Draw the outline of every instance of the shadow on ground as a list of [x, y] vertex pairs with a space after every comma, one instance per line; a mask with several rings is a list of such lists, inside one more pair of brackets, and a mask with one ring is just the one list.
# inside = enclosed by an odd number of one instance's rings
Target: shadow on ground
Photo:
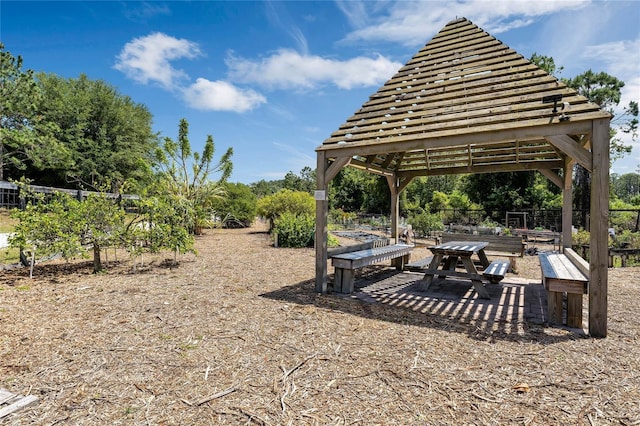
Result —
[[447, 279], [435, 280], [427, 292], [418, 292], [418, 283], [423, 274], [374, 267], [369, 269], [356, 281], [354, 293], [350, 295], [336, 294], [323, 295], [315, 293], [315, 280], [308, 280], [261, 295], [268, 298], [329, 309], [367, 318], [464, 333], [478, 340], [511, 340], [544, 343], [554, 343], [559, 341], [579, 338], [582, 334], [570, 330], [544, 327], [546, 316], [546, 294], [541, 283], [515, 277], [506, 278], [500, 284], [487, 284], [490, 300], [479, 299], [470, 282]]

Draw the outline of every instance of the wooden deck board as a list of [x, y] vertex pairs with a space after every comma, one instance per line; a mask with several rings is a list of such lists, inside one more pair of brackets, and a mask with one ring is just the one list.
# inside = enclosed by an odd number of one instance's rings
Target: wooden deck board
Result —
[[33, 395], [22, 396], [24, 395], [15, 394], [4, 389], [0, 389], [0, 419], [7, 416], [31, 405], [37, 402], [38, 398]]

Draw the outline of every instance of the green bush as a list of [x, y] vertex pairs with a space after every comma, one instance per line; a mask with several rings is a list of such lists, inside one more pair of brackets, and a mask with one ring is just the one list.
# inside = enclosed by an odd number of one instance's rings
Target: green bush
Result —
[[297, 216], [313, 216], [315, 213], [315, 200], [309, 193], [298, 191], [292, 191], [287, 189], [283, 189], [275, 194], [261, 198], [257, 204], [257, 214], [269, 220], [271, 230], [275, 225], [275, 220], [282, 215], [286, 213], [291, 213]]
[[223, 228], [228, 228], [249, 227], [254, 220], [256, 215], [256, 197], [251, 191], [250, 187], [241, 183], [224, 183], [225, 195], [212, 201], [212, 207]]
[[414, 231], [418, 234], [422, 236], [427, 236], [430, 232], [435, 231], [440, 231], [444, 230], [444, 225], [441, 218], [439, 214], [435, 213], [433, 214], [424, 212], [414, 216], [410, 216], [406, 221], [411, 224]]
[[313, 246], [313, 241], [315, 229], [315, 221], [314, 216], [307, 214], [302, 214], [298, 215], [289, 212], [285, 212], [276, 219], [275, 218], [273, 232], [277, 240], [278, 247], [309, 247]]

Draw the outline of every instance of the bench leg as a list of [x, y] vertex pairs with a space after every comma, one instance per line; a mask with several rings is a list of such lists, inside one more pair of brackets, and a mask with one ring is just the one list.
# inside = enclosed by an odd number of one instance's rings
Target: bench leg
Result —
[[510, 272], [515, 273], [513, 274], [518, 274], [517, 266], [515, 257], [511, 257], [509, 258], [510, 266]]
[[392, 266], [395, 266], [396, 270], [399, 271], [403, 271], [406, 264], [409, 263], [410, 255], [405, 255], [398, 258], [392, 259], [392, 263], [391, 261]]
[[[491, 299], [487, 289], [483, 285], [482, 281], [473, 279], [472, 281], [474, 288], [478, 294], [479, 297], [483, 299]], [[478, 274], [477, 270], [470, 257], [461, 257], [463, 263], [466, 269], [469, 274]]]
[[582, 303], [583, 301], [582, 294], [577, 294], [567, 293], [567, 326], [573, 328], [582, 328]]
[[547, 291], [548, 307], [548, 320], [549, 324], [563, 325], [562, 317], [563, 297], [563, 293], [559, 292]]
[[[420, 282], [418, 287], [418, 291], [424, 292], [428, 290], [433, 280], [434, 275], [427, 272]], [[439, 265], [441, 261], [443, 256], [439, 254], [433, 256], [428, 269], [432, 270], [436, 270]]]
[[354, 288], [354, 270], [351, 269], [339, 268], [336, 267], [334, 277], [334, 291], [340, 293], [349, 294], [353, 292]]

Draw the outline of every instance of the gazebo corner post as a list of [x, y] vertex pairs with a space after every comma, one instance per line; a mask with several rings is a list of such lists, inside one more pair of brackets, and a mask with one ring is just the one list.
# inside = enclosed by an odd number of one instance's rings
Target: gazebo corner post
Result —
[[593, 337], [607, 337], [608, 261], [609, 194], [610, 136], [610, 119], [599, 119], [592, 122], [592, 147], [593, 167], [591, 179], [590, 230], [590, 260], [589, 305], [589, 334]]
[[398, 244], [398, 240], [399, 232], [398, 234], [399, 220], [399, 179], [395, 176], [386, 176], [391, 195], [391, 226], [390, 230], [391, 234], [394, 244]]
[[566, 159], [563, 171], [564, 184], [562, 190], [562, 248], [572, 248], [573, 206], [573, 193], [572, 189], [573, 185], [573, 165], [576, 163], [570, 159]]
[[327, 269], [328, 227], [328, 209], [327, 190], [328, 186], [325, 175], [328, 164], [325, 153], [321, 151], [317, 153], [316, 185], [317, 189], [315, 194], [316, 204], [315, 253], [316, 251], [316, 280], [315, 289], [317, 293], [327, 293], [328, 274]]

